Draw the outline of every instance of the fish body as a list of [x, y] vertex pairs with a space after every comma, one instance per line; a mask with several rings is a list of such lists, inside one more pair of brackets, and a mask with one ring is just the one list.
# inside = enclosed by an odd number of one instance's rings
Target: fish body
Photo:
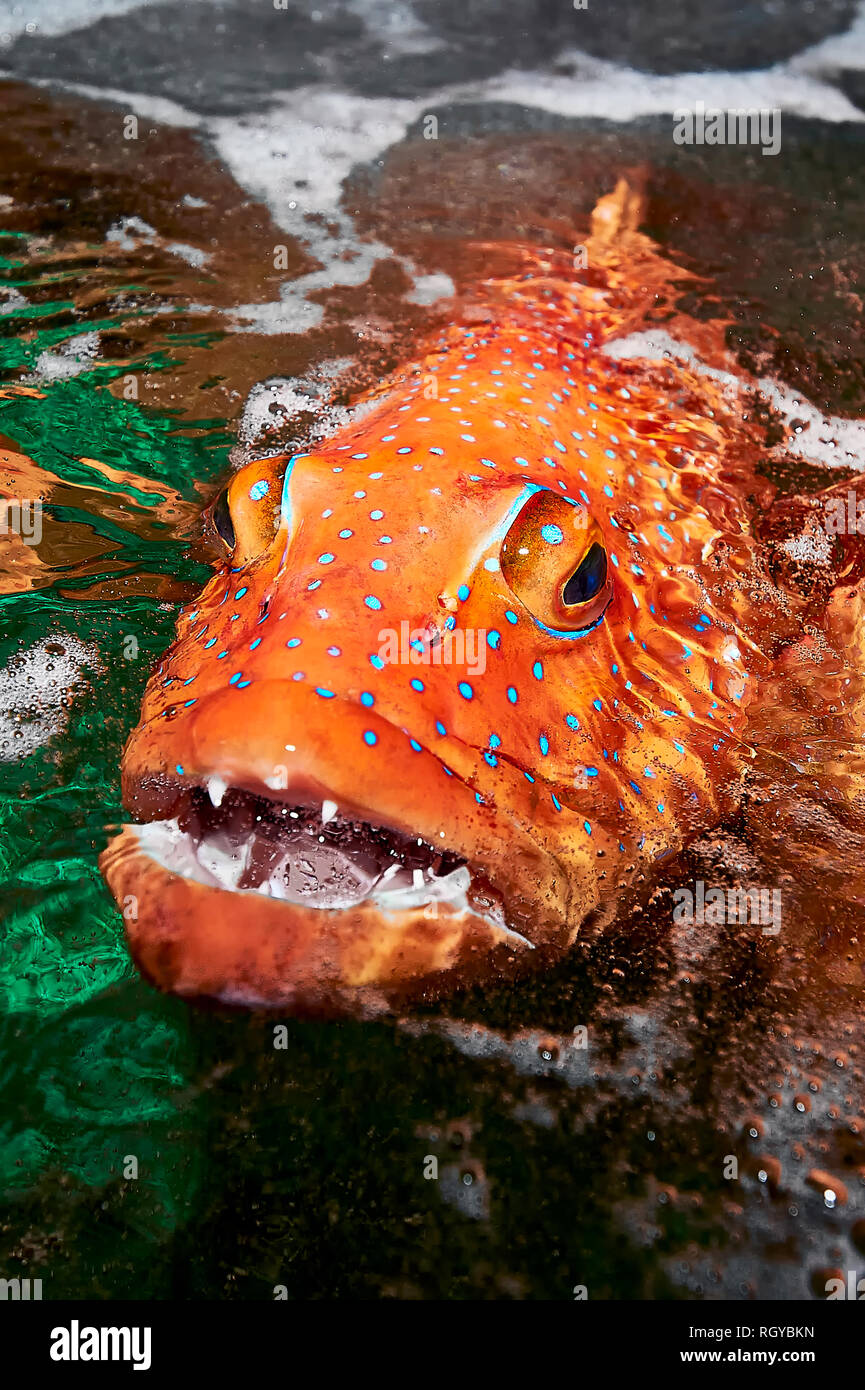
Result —
[[610, 221], [621, 227], [628, 194], [620, 188], [595, 214], [595, 282], [579, 284], [537, 265], [518, 280], [487, 283], [471, 308], [387, 381], [356, 403], [349, 423], [299, 454], [256, 460], [237, 470], [220, 505], [226, 556], [197, 602], [179, 614], [176, 639], [147, 685], [140, 721], [123, 759], [124, 801], [141, 823], [126, 826], [103, 854], [102, 869], [124, 915], [133, 955], [150, 979], [181, 994], [297, 1010], [375, 1011], [409, 995], [523, 968], [566, 951], [587, 921], [600, 922], [643, 891], [649, 870], [732, 805], [743, 762], [742, 728], [753, 687], [753, 653], [740, 632], [751, 543], [743, 491], [730, 483], [730, 417], [719, 391], [677, 366], [660, 382], [604, 352], [605, 343], [638, 321], [656, 263], [639, 234], [609, 236]]

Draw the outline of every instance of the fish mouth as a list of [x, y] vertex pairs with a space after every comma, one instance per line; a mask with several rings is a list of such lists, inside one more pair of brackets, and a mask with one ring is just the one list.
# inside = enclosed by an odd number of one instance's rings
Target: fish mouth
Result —
[[193, 781], [178, 783], [145, 771], [125, 778], [126, 800], [140, 820], [124, 826], [100, 857], [100, 868], [124, 916], [130, 953], [146, 978], [166, 992], [243, 1007], [279, 1008], [297, 1016], [375, 1016], [421, 998], [436, 998], [493, 973], [523, 972], [521, 962], [537, 958], [535, 943], [507, 923], [504, 899], [479, 866], [448, 847], [380, 820], [366, 808], [339, 804], [315, 778], [297, 778], [291, 786], [277, 789], [199, 771]]
[[144, 852], [168, 871], [210, 888], [243, 896], [254, 894], [317, 911], [334, 912], [370, 905], [385, 913], [424, 908], [436, 903], [449, 903], [456, 908], [471, 907], [487, 916], [505, 919], [493, 892], [461, 857], [409, 834], [338, 809], [337, 802], [325, 796], [318, 803], [268, 795], [227, 784], [216, 775], [203, 784], [183, 790], [170, 817], [131, 827]]

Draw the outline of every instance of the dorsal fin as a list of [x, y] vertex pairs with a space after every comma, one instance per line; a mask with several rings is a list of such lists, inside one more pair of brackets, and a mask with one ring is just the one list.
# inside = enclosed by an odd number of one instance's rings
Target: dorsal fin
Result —
[[646, 206], [645, 173], [639, 170], [630, 176], [620, 177], [613, 191], [600, 197], [591, 214], [591, 236], [599, 246], [610, 247], [616, 243], [625, 241], [637, 234], [639, 226], [643, 220]]

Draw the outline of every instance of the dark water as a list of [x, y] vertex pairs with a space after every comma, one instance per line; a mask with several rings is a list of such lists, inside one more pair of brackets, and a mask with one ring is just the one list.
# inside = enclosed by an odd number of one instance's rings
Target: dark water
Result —
[[[592, 206], [622, 172], [646, 176], [647, 228], [672, 259], [704, 277], [681, 301], [693, 316], [722, 322], [744, 368], [775, 376], [828, 415], [859, 416], [863, 397], [863, 125], [789, 118], [780, 159], [741, 149], [682, 150], [671, 144], [668, 119], [577, 120], [508, 102], [431, 101], [440, 140], [425, 141], [420, 116], [380, 156], [352, 167], [340, 200], [355, 245], [392, 247], [355, 283], [336, 274], [310, 290], [319, 320], [300, 333], [289, 308], [274, 332], [258, 332], [249, 305], [292, 304], [290, 286], [315, 270], [321, 243], [287, 234], [261, 199], [240, 186], [205, 135], [145, 118], [135, 145], [122, 139], [118, 106], [10, 80], [0, 86], [0, 475], [5, 493], [44, 499], [42, 543], [0, 551], [0, 666], [6, 667], [0, 733], [2, 1071], [0, 1273], [43, 1278], [46, 1297], [271, 1299], [278, 1284], [292, 1297], [566, 1299], [582, 1284], [592, 1298], [803, 1299], [821, 1296], [829, 1270], [859, 1269], [865, 1256], [862, 970], [834, 971], [781, 943], [673, 930], [663, 885], [647, 911], [579, 949], [546, 978], [475, 992], [398, 1022], [292, 1023], [276, 1048], [273, 1018], [196, 1010], [156, 994], [136, 977], [95, 859], [121, 813], [117, 767], [152, 661], [169, 642], [176, 606], [205, 580], [208, 556], [196, 518], [238, 451], [237, 423], [250, 388], [272, 376], [332, 384], [337, 404], [398, 362], [419, 330], [447, 321], [447, 301], [412, 303], [412, 277], [448, 275], [458, 291], [509, 266], [522, 245], [568, 248], [584, 238]], [[249, 53], [272, 45], [272, 17], [239, 4], [202, 29], [192, 85], [184, 61], [164, 62], [168, 34], [182, 54], [191, 9], [156, 6], [54, 38], [21, 37], [4, 51], [7, 73], [147, 91], [219, 115], [265, 108], [276, 79], [272, 67], [251, 82]], [[754, 66], [757, 55], [789, 56], [790, 6], [760, 7], [725, 33], [681, 20], [674, 5], [643, 64], [649, 71]], [[357, 12], [315, 25], [281, 86], [314, 80], [323, 53], [332, 77], [369, 96], [416, 94], [418, 76], [382, 77], [381, 42]], [[484, 78], [517, 61], [512, 37], [480, 7], [426, 6], [442, 45], [423, 79], [434, 92], [458, 60]], [[806, 886], [801, 911], [823, 941], [839, 912], [855, 927], [865, 903], [851, 859], [832, 855], [821, 880], [802, 820], [790, 826], [782, 860]], [[700, 841], [670, 873], [670, 884], [776, 858], [745, 813]], [[635, 64], [651, 6], [625, 7], [626, 24], [588, 28], [580, 41], [593, 55]], [[799, 47], [845, 27], [849, 6], [800, 10]], [[767, 452], [766, 473], [785, 496], [825, 485], [801, 462], [780, 466]], [[552, 70], [564, 39], [525, 8], [533, 60]], [[270, 436], [289, 444], [309, 421], [275, 414]], [[430, 1155], [438, 1158], [438, 1182], [423, 1178]], [[466, 45], [464, 21], [487, 38]]]

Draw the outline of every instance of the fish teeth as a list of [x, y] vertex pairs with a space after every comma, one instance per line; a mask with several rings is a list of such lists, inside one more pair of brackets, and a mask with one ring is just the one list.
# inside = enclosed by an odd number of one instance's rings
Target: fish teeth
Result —
[[331, 800], [324, 800], [322, 804], [321, 813], [321, 819], [323, 824], [329, 823], [337, 814], [338, 808], [337, 803]]
[[220, 807], [228, 785], [226, 781], [217, 775], [207, 778], [206, 787], [210, 800], [214, 807]]
[[457, 910], [469, 910], [466, 896], [471, 883], [470, 872], [466, 866], [461, 866], [447, 875], [425, 883], [420, 870], [413, 870], [413, 887], [408, 887], [404, 880], [386, 885], [383, 876], [370, 896], [370, 901], [388, 911], [412, 910], [419, 907], [423, 908], [438, 902], [448, 902]]

